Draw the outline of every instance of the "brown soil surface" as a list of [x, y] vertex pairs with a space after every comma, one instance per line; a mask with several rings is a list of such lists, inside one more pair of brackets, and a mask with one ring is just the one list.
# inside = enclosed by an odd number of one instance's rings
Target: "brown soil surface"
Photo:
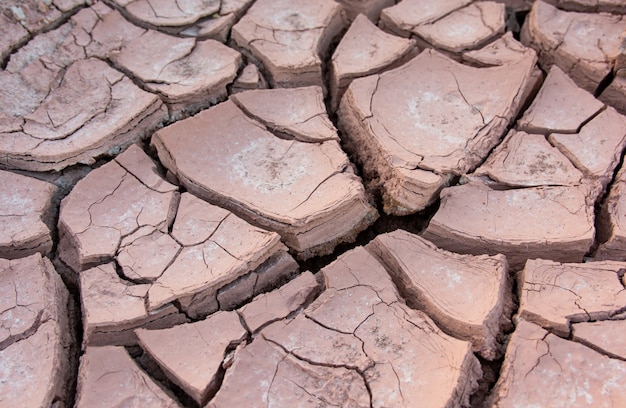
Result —
[[371, 407], [625, 407], [626, 328], [626, 4], [619, 0], [28, 0], [0, 3], [0, 407], [214, 407]]

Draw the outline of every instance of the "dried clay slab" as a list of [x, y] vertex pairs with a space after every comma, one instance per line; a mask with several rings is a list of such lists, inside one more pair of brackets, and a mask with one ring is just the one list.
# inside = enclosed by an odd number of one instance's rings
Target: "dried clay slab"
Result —
[[282, 87], [289, 88], [312, 85], [323, 86], [322, 60], [327, 56], [329, 45], [344, 27], [341, 5], [331, 0], [257, 0], [232, 30], [232, 38], [236, 45], [262, 63], [267, 73], [269, 81], [273, 88]]
[[0, 404], [7, 407], [22, 406], [50, 407], [56, 404], [69, 404], [72, 398], [68, 388], [71, 374], [69, 350], [71, 339], [67, 310], [69, 294], [60, 277], [49, 260], [37, 253], [28, 257], [14, 260], [0, 259], [0, 359], [2, 368], [0, 372]]
[[456, 10], [436, 21], [415, 26], [412, 30], [418, 37], [422, 46], [431, 46], [437, 49], [455, 54], [459, 54], [465, 51], [479, 48], [504, 33], [505, 29], [505, 4], [491, 1], [481, 1], [472, 3], [466, 7]]
[[544, 135], [527, 133], [522, 131], [511, 130], [502, 142], [479, 168], [472, 174], [478, 176], [486, 176], [493, 181], [503, 186], [516, 187], [559, 186], [574, 186], [582, 184], [584, 176], [559, 150], [551, 145]]
[[57, 191], [56, 187], [52, 184], [19, 174], [0, 170], [0, 257], [11, 259], [27, 256], [39, 252], [46, 255], [52, 248], [52, 240], [49, 226], [52, 215], [52, 200]]
[[486, 406], [502, 408], [541, 406], [560, 407], [618, 407], [626, 404], [626, 391], [622, 385], [626, 377], [626, 362], [610, 358], [578, 343], [565, 340], [531, 323], [521, 320], [511, 338], [499, 378]]
[[453, 12], [466, 6], [471, 3], [471, 0], [445, 0], [434, 2], [426, 0], [404, 0], [393, 6], [385, 9], [381, 12], [380, 23], [381, 28], [406, 37], [410, 36], [414, 32], [415, 28], [421, 25], [432, 23]]
[[186, 37], [210, 38], [224, 42], [228, 39], [231, 27], [241, 16], [254, 0], [190, 0], [182, 2], [175, 2], [160, 0], [110, 0], [113, 4], [120, 8], [126, 17], [140, 26], [149, 26], [160, 31]]
[[626, 263], [609, 261], [564, 264], [539, 259], [528, 261], [518, 277], [518, 284], [520, 295], [519, 317], [537, 324], [552, 332], [565, 337], [570, 336], [571, 323], [605, 320], [621, 313], [626, 309], [626, 294], [621, 279], [626, 268]]
[[268, 293], [264, 293], [257, 296], [249, 303], [240, 308], [238, 312], [248, 328], [253, 334], [266, 325], [275, 321], [286, 318], [300, 308], [308, 304], [319, 292], [320, 286], [311, 272], [306, 271], [283, 286]]
[[521, 269], [528, 258], [542, 258], [565, 262], [581, 262], [594, 241], [594, 208], [590, 190], [585, 187], [553, 187], [547, 186], [507, 190], [493, 189], [479, 182], [472, 182], [467, 184], [448, 188], [441, 193], [441, 205], [422, 236], [440, 247], [454, 252], [476, 254], [494, 254], [501, 253], [505, 255], [512, 269]]
[[[259, 122], [248, 116], [231, 101], [224, 102], [191, 118], [180, 121], [157, 132], [152, 139], [162, 163], [180, 180], [181, 184], [196, 195], [230, 210], [253, 224], [280, 233], [285, 243], [302, 258], [330, 253], [338, 243], [351, 240], [375, 220], [376, 212], [367, 201], [360, 179], [353, 173], [349, 162], [336, 140], [327, 140], [316, 143], [306, 143], [298, 133], [304, 130], [309, 140], [318, 137], [310, 132], [309, 127], [298, 125], [311, 119], [310, 110], [293, 110], [294, 116], [289, 119], [297, 131], [291, 126], [280, 126], [280, 138], [270, 132], [263, 122], [275, 128], [281, 114], [273, 112], [268, 116], [254, 109], [263, 108], [259, 100], [246, 93], [234, 95], [239, 104], [263, 121]], [[270, 90], [248, 91], [259, 93], [270, 107], [274, 93], [280, 101], [286, 91], [300, 96], [301, 89], [289, 90]], [[318, 106], [317, 114], [322, 124], [328, 123], [323, 108]], [[305, 98], [297, 99], [302, 107], [310, 106]]]
[[108, 347], [89, 347], [81, 357], [78, 378], [75, 408], [82, 408], [124, 406], [137, 407], [152, 407], [177, 408], [181, 406], [147, 375], [133, 360], [123, 347], [106, 346]]
[[236, 312], [226, 312], [220, 311], [201, 321], [175, 326], [169, 329], [153, 330], [138, 329], [136, 333], [142, 348], [150, 354], [163, 370], [167, 377], [180, 387], [200, 405], [206, 404], [209, 398], [216, 392], [219, 385], [219, 375], [227, 349], [232, 349], [246, 338], [247, 332], [242, 326]]
[[[102, 61], [94, 58], [74, 61], [61, 70], [55, 64], [45, 65], [38, 58], [26, 66], [13, 66], [10, 61], [6, 69], [0, 73], [0, 163], [9, 167], [27, 170], [42, 171], [58, 170], [77, 163], [93, 164], [96, 157], [111, 154], [139, 139], [167, 118], [167, 110], [158, 97], [140, 89], [131, 80]], [[65, 101], [81, 101], [69, 104]]]
[[621, 15], [582, 13], [563, 11], [541, 0], [534, 3], [530, 13], [526, 18], [522, 31], [521, 39], [524, 44], [538, 51], [541, 67], [547, 70], [554, 64], [558, 66], [566, 73], [582, 88], [590, 92], [595, 92], [601, 81], [610, 73], [613, 63], [618, 55], [620, 44], [620, 36], [626, 28], [626, 18]]
[[227, 93], [226, 86], [234, 81], [242, 61], [241, 55], [236, 51], [215, 40], [210, 39], [201, 41], [195, 38], [182, 38], [151, 29], [144, 29], [130, 23], [117, 11], [98, 3], [94, 8], [84, 10], [81, 15], [74, 16], [75, 29], [70, 33], [74, 37], [88, 37], [82, 40], [88, 43], [85, 47], [87, 53], [110, 61], [115, 66], [143, 85], [143, 88], [160, 96], [168, 106], [171, 115], [176, 116], [183, 112], [189, 111], [193, 112], [225, 98]]
[[14, 50], [33, 36], [46, 29], [57, 24], [81, 6], [89, 4], [88, 0], [51, 0], [44, 3], [32, 0], [28, 1], [9, 0], [3, 1], [0, 5], [0, 64]]
[[390, 274], [409, 305], [428, 314], [443, 330], [457, 338], [471, 341], [475, 352], [487, 359], [492, 360], [502, 355], [503, 351], [499, 341], [504, 325], [510, 323], [509, 319], [513, 305], [510, 293], [510, 286], [507, 261], [503, 255], [491, 256], [461, 255], [442, 250], [418, 236], [402, 230], [392, 232], [378, 236], [365, 247], [380, 259]]
[[134, 233], [142, 227], [165, 232], [175, 216], [178, 197], [177, 187], [167, 182], [159, 175], [154, 162], [136, 145], [132, 145], [122, 154], [112, 161], [91, 172], [76, 184], [70, 194], [62, 200], [59, 218], [59, 257], [77, 272], [111, 259], [116, 255], [122, 239]]
[[340, 104], [339, 123], [348, 149], [355, 153], [372, 187], [381, 189], [385, 213], [403, 215], [420, 211], [437, 199], [439, 191], [455, 176], [473, 170], [499, 141], [512, 118], [517, 114], [534, 69], [535, 58], [531, 55], [514, 63], [498, 66], [479, 68], [459, 64], [433, 50], [426, 50], [405, 65], [382, 74], [356, 79], [348, 88]]
[[603, 103], [594, 98], [592, 94], [577, 86], [574, 81], [570, 78], [557, 66], [553, 65], [550, 69], [546, 78], [538, 94], [517, 124], [517, 129], [531, 133], [543, 134], [556, 133], [577, 133], [584, 124], [604, 108]]
[[322, 271], [327, 289], [301, 313], [291, 319], [280, 320], [262, 329], [252, 343], [237, 350], [233, 357], [233, 364], [226, 374], [222, 386], [208, 406], [219, 407], [231, 404], [264, 407], [270, 400], [288, 406], [305, 401], [313, 406], [321, 401], [358, 407], [363, 406], [413, 406], [416, 400], [429, 406], [466, 405], [480, 375], [480, 368], [468, 342], [455, 339], [441, 332], [427, 316], [405, 306], [384, 268], [364, 248], [360, 247], [343, 255]]
[[339, 43], [333, 54], [330, 67], [330, 82], [331, 108], [336, 109], [343, 94], [348, 85], [356, 78], [378, 73], [386, 69], [400, 65], [417, 52], [415, 41], [394, 36], [384, 32], [375, 25], [364, 15], [358, 15]]

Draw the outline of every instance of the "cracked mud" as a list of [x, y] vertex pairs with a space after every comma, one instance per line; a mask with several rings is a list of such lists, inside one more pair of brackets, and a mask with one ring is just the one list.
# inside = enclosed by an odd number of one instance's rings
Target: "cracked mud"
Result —
[[188, 0], [9, 0], [0, 5], [0, 407], [531, 407], [626, 407], [623, 382], [626, 377], [626, 179], [626, 3], [614, 0], [442, 0]]

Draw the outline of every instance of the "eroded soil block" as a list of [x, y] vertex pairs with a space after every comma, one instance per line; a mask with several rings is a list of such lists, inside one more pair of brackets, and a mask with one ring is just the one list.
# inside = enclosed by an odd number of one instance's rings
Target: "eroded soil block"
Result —
[[539, 55], [539, 61], [543, 68], [547, 70], [554, 64], [558, 66], [582, 88], [590, 92], [595, 92], [601, 81], [610, 73], [613, 63], [618, 55], [620, 44], [620, 36], [626, 28], [626, 18], [620, 15], [598, 14], [571, 12], [560, 10], [541, 0], [534, 3], [530, 13], [526, 19], [522, 32], [522, 42], [526, 45], [535, 49]]
[[230, 0], [226, 1], [214, 0], [195, 0], [180, 2], [145, 0], [110, 0], [107, 2], [121, 8], [125, 16], [140, 26], [149, 26], [158, 30], [182, 36], [205, 38], [210, 38], [225, 42], [233, 25], [250, 5], [253, 0]]
[[580, 344], [560, 338], [531, 323], [521, 320], [510, 340], [499, 380], [494, 389], [489, 403], [491, 407], [549, 406], [554, 407], [579, 406], [594, 406], [617, 407], [626, 403], [626, 390], [621, 386], [626, 376], [626, 362], [610, 358]]
[[50, 261], [39, 254], [17, 260], [0, 259], [0, 405], [9, 407], [18, 406], [33, 406], [50, 407], [58, 403], [67, 404], [73, 398], [68, 394], [71, 374], [69, 363], [69, 348], [72, 341], [68, 321], [68, 291]]
[[52, 209], [52, 199], [57, 190], [52, 184], [29, 177], [6, 171], [0, 171], [0, 257], [11, 259], [31, 255], [37, 252], [44, 254], [48, 253], [52, 248], [52, 239], [48, 225], [51, 223]]
[[93, 171], [76, 185], [70, 194], [63, 200], [59, 218], [60, 244], [60, 258], [80, 274], [86, 345], [128, 345], [137, 342], [132, 329], [149, 325], [154, 328], [168, 327], [185, 320], [178, 307], [194, 319], [222, 308], [233, 308], [295, 272], [298, 264], [287, 254], [279, 235], [253, 226], [226, 210], [207, 203], [189, 193], [179, 194], [176, 187], [161, 177], [155, 164], [138, 146], [134, 145], [111, 162]]
[[331, 367], [311, 364], [288, 354], [278, 346], [258, 337], [248, 346], [237, 350], [234, 357], [234, 363], [225, 376], [222, 386], [214, 398], [206, 407], [213, 408], [232, 406], [244, 406], [252, 408], [267, 407], [270, 402], [279, 406], [317, 406], [327, 404], [339, 406], [344, 405], [361, 408], [370, 406], [367, 389], [363, 379], [356, 371], [340, 367]]
[[305, 271], [291, 281], [277, 289], [271, 292], [262, 294], [256, 297], [249, 303], [240, 308], [238, 312], [249, 330], [254, 333], [269, 323], [285, 318], [313, 300], [320, 290], [320, 286], [311, 272]]
[[217, 407], [228, 405], [266, 406], [269, 401], [287, 405], [307, 403], [313, 405], [330, 401], [340, 405], [385, 407], [392, 406], [413, 406], [416, 400], [430, 406], [457, 406], [466, 404], [480, 374], [480, 368], [468, 342], [455, 339], [443, 333], [426, 315], [405, 306], [386, 271], [367, 251], [360, 247], [343, 255], [336, 261], [322, 270], [326, 284], [326, 290], [296, 318], [277, 321], [262, 329], [249, 345], [240, 348], [234, 353], [232, 366], [227, 370], [222, 386], [208, 406]]
[[[354, 174], [347, 157], [334, 139], [309, 144], [290, 126], [276, 126], [275, 116], [282, 116], [281, 111], [271, 112], [274, 118], [264, 115], [248, 102], [246, 93], [236, 95], [236, 102], [281, 132], [281, 138], [269, 131], [265, 125], [247, 115], [232, 102], [228, 101], [188, 119], [180, 121], [157, 132], [152, 140], [162, 162], [180, 181], [187, 189], [196, 195], [230, 210], [254, 224], [280, 233], [285, 243], [302, 258], [330, 253], [338, 243], [353, 240], [356, 234], [372, 223], [376, 217], [376, 212], [367, 201], [360, 179]], [[298, 126], [312, 118], [310, 109], [294, 109], [289, 122], [309, 134], [308, 126]], [[269, 90], [249, 91], [262, 93], [268, 106], [272, 104], [272, 96], [275, 91], [279, 99], [284, 92], [292, 92], [297, 95], [302, 91], [296, 89], [291, 91], [281, 90]], [[324, 131], [328, 133], [325, 111], [319, 105], [313, 120], [321, 121]], [[309, 106], [305, 97], [297, 106]]]
[[272, 87], [295, 87], [312, 85], [323, 86], [322, 59], [326, 57], [330, 43], [344, 27], [341, 5], [331, 0], [258, 0], [232, 29], [232, 38], [236, 44], [263, 64]]
[[583, 187], [542, 187], [506, 190], [493, 189], [481, 183], [473, 182], [468, 184], [447, 188], [441, 194], [441, 205], [422, 236], [440, 247], [454, 252], [476, 254], [505, 254], [512, 269], [518, 269], [524, 266], [527, 259], [542, 258], [565, 262], [580, 262], [591, 246], [594, 238], [594, 209], [589, 190]]
[[560, 151], [549, 143], [544, 135], [527, 133], [522, 131], [511, 130], [503, 141], [477, 170], [473, 174], [479, 176], [485, 176], [501, 185], [512, 187], [558, 186], [574, 186], [582, 184], [584, 176]]
[[401, 230], [377, 236], [366, 248], [378, 257], [386, 267], [409, 305], [424, 312], [436, 322], [443, 330], [457, 338], [472, 341], [474, 351], [491, 360], [499, 356], [503, 351], [498, 343], [498, 337], [502, 334], [503, 324], [507, 323], [513, 306], [511, 298], [507, 262], [504, 256], [483, 256], [461, 255], [442, 250], [418, 236]]
[[469, 50], [478, 48], [505, 32], [505, 4], [489, 1], [482, 1], [473, 3], [455, 11], [434, 22], [415, 26], [412, 30], [422, 41], [438, 49], [456, 54]]
[[517, 129], [531, 133], [543, 134], [558, 133], [571, 134], [578, 133], [583, 125], [604, 108], [603, 104], [594, 98], [592, 94], [577, 86], [573, 80], [569, 77], [557, 66], [553, 65], [550, 69], [546, 78], [539, 92], [532, 103], [517, 124]]
[[518, 286], [520, 290], [520, 303], [518, 316], [526, 320], [531, 321], [557, 334], [567, 337], [570, 333], [571, 323], [600, 320], [605, 320], [623, 311], [626, 307], [626, 292], [620, 279], [626, 267], [626, 263], [606, 261], [580, 264], [562, 264], [545, 260], [529, 260], [518, 277]]
[[78, 378], [77, 393], [75, 407], [81, 407], [85, 408], [123, 406], [176, 408], [181, 406], [157, 385], [132, 359], [123, 347], [106, 346], [108, 347], [88, 347], [81, 358]]
[[117, 345], [133, 345], [137, 343], [137, 339], [134, 333], [135, 328], [147, 326], [154, 328], [170, 327], [187, 321], [186, 317], [177, 308], [170, 304], [156, 310], [149, 311], [145, 306], [150, 284], [136, 284], [120, 278], [116, 272], [114, 264], [108, 263], [83, 271], [80, 275], [81, 303], [83, 326], [83, 347], [90, 346]]
[[233, 348], [245, 339], [247, 332], [242, 326], [236, 312], [223, 312], [218, 312], [199, 322], [180, 325], [168, 329], [156, 330], [139, 329], [136, 333], [141, 345], [157, 362], [169, 378], [184, 390], [200, 405], [205, 404], [210, 396], [215, 393], [219, 384], [218, 374], [221, 368], [226, 351]]
[[[201, 41], [194, 38], [182, 38], [150, 29], [143, 29], [130, 23], [118, 12], [100, 4], [92, 9], [86, 10], [80, 20], [76, 17], [79, 27], [86, 31], [90, 41], [86, 47], [88, 53], [108, 60], [121, 70], [142, 84], [144, 89], [157, 94], [166, 102], [172, 115], [177, 115], [184, 111], [195, 111], [226, 98], [226, 86], [234, 81], [241, 62], [241, 55], [236, 51], [212, 39]], [[92, 27], [88, 25], [95, 16], [86, 15], [90, 12], [97, 15], [97, 23]], [[148, 1], [137, 1], [132, 4], [143, 3], [149, 5]], [[167, 2], [158, 2], [163, 6]]]
[[607, 259], [619, 261], [626, 261], [626, 166], [623, 165], [618, 175], [602, 208], [600, 215], [601, 218], [599, 235], [600, 233], [603, 241], [600, 245], [595, 255], [596, 259]]
[[381, 13], [380, 26], [385, 29], [407, 37], [413, 33], [415, 28], [421, 25], [434, 22], [447, 15], [470, 4], [472, 0], [446, 0], [434, 2], [426, 0], [403, 0], [394, 6], [384, 9]]
[[[60, 67], [53, 64], [45, 65], [38, 58], [24, 66], [8, 64], [7, 70], [0, 72], [0, 163], [13, 168], [38, 171], [58, 170], [76, 163], [92, 164], [98, 156], [113, 154], [118, 150], [143, 137], [147, 131], [153, 129], [167, 117], [167, 111], [158, 96], [146, 92], [137, 87], [131, 80], [98, 59], [91, 58], [76, 61]], [[66, 104], [67, 100], [80, 100], [81, 103]], [[29, 55], [24, 55], [26, 59], [33, 58]]]
[[77, 8], [88, 3], [86, 0], [52, 0], [48, 1], [26, 0], [10, 0], [4, 1], [0, 5], [0, 65], [10, 53], [14, 49], [34, 35], [52, 26], [65, 18], [73, 11]]
[[535, 60], [532, 56], [511, 64], [482, 68], [477, 68], [459, 64], [433, 50], [426, 50], [405, 65], [382, 74], [354, 80], [344, 95], [339, 110], [339, 122], [349, 149], [353, 151], [363, 166], [372, 187], [381, 189], [385, 212], [396, 215], [405, 215], [420, 211], [437, 199], [439, 192], [453, 177], [473, 170], [496, 144], [523, 102], [522, 97], [532, 74]]
[[122, 240], [142, 228], [166, 232], [173, 220], [178, 202], [177, 187], [167, 182], [159, 176], [155, 164], [137, 145], [131, 145], [122, 155], [94, 171], [80, 181], [62, 202], [59, 217], [59, 231], [60, 237], [59, 252], [60, 258], [77, 272], [110, 260], [116, 255]]
[[417, 51], [415, 41], [401, 38], [385, 33], [376, 26], [363, 15], [358, 15], [339, 43], [332, 56], [330, 70], [330, 83], [331, 105], [335, 110], [348, 85], [356, 78], [377, 73], [385, 69], [402, 64]]

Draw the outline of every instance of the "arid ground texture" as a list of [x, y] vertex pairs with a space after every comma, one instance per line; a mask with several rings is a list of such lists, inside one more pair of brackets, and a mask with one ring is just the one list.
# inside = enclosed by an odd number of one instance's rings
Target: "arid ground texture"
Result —
[[626, 408], [626, 0], [7, 0], [0, 2], [0, 408], [143, 408], [504, 407], [517, 408]]

